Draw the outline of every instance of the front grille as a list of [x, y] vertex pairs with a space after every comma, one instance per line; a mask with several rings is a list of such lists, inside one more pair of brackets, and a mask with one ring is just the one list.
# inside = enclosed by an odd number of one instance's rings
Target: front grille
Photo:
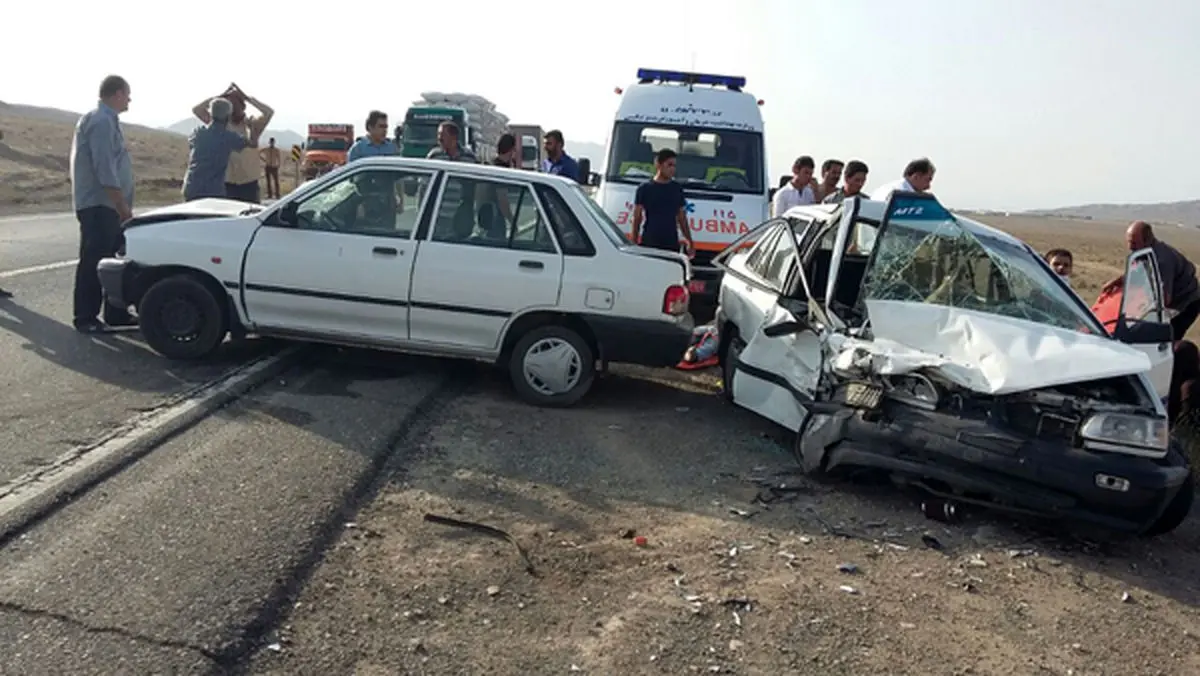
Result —
[[1003, 407], [1008, 425], [1016, 431], [1035, 439], [1074, 445], [1080, 419], [1060, 411], [1048, 409], [1031, 402], [1009, 402]]

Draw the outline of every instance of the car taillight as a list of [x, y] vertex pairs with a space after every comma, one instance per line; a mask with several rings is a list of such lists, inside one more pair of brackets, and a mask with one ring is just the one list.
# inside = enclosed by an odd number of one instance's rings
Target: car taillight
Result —
[[666, 289], [663, 299], [663, 305], [662, 309], [664, 313], [672, 315], [684, 315], [688, 310], [690, 295], [686, 287], [682, 285], [672, 285]]

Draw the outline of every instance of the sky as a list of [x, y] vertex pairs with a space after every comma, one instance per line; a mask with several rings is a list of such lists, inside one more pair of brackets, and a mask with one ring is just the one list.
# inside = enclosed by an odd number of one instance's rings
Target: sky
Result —
[[614, 87], [631, 85], [640, 66], [747, 76], [746, 90], [762, 99], [771, 175], [787, 174], [796, 156], [865, 160], [871, 169], [867, 189], [899, 177], [908, 160], [928, 155], [938, 168], [932, 191], [955, 208], [1018, 210], [1103, 202], [1157, 202], [1200, 198], [1200, 135], [1197, 131], [1200, 3], [1187, 0], [729, 0], [609, 0], [603, 3], [568, 0], [461, 0], [452, 6], [410, 0], [394, 3], [351, 3], [333, 11], [329, 2], [252, 2], [227, 9], [135, 0], [96, 2], [42, 0], [5, 7], [5, 25], [31, 28], [7, 32], [0, 48], [0, 100], [81, 111], [94, 105], [98, 82], [111, 72], [129, 79], [134, 97], [126, 121], [162, 127], [187, 117], [193, 104], [220, 92], [232, 81], [277, 110], [272, 127], [302, 130], [309, 121], [352, 121], [358, 126], [373, 107], [391, 112], [395, 120], [423, 90], [481, 93], [515, 123], [562, 129], [570, 140], [605, 143], [618, 102]]

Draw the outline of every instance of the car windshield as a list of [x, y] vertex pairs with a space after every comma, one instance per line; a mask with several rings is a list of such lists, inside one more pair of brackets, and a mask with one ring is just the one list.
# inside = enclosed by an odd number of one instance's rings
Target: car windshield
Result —
[[676, 152], [676, 180], [691, 190], [709, 190], [722, 192], [763, 194], [763, 143], [761, 133], [720, 129], [716, 130], [635, 122], [616, 122], [607, 161], [607, 180], [639, 184], [655, 175], [654, 155], [664, 147]]
[[309, 136], [306, 145], [306, 150], [320, 150], [343, 151], [348, 150], [351, 142], [347, 139], [334, 137], [321, 137]]
[[408, 143], [422, 145], [436, 145], [437, 141], [437, 133], [438, 123], [419, 123], [408, 122], [403, 129], [403, 140]]
[[538, 154], [538, 150], [536, 146], [530, 145], [524, 145], [522, 148], [522, 161], [527, 162], [536, 161]]
[[576, 193], [586, 205], [588, 211], [600, 225], [601, 229], [614, 245], [619, 246], [633, 245], [633, 243], [629, 238], [591, 197], [576, 183], [571, 182], [565, 189]]
[[972, 232], [941, 206], [932, 200], [898, 198], [891, 205], [890, 219], [875, 244], [875, 258], [864, 282], [864, 298], [936, 304], [1010, 317], [1089, 334], [1095, 333], [1095, 320], [1036, 255], [1025, 246], [981, 231]]

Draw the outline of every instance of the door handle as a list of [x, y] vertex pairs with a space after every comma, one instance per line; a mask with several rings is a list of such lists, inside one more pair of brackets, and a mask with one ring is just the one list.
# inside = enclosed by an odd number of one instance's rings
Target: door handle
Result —
[[544, 269], [544, 265], [541, 261], [523, 260], [519, 262], [519, 267], [529, 269], [534, 269], [539, 270]]
[[380, 254], [383, 255], [394, 256], [398, 254], [398, 249], [391, 247], [375, 247], [371, 250], [376, 254]]

